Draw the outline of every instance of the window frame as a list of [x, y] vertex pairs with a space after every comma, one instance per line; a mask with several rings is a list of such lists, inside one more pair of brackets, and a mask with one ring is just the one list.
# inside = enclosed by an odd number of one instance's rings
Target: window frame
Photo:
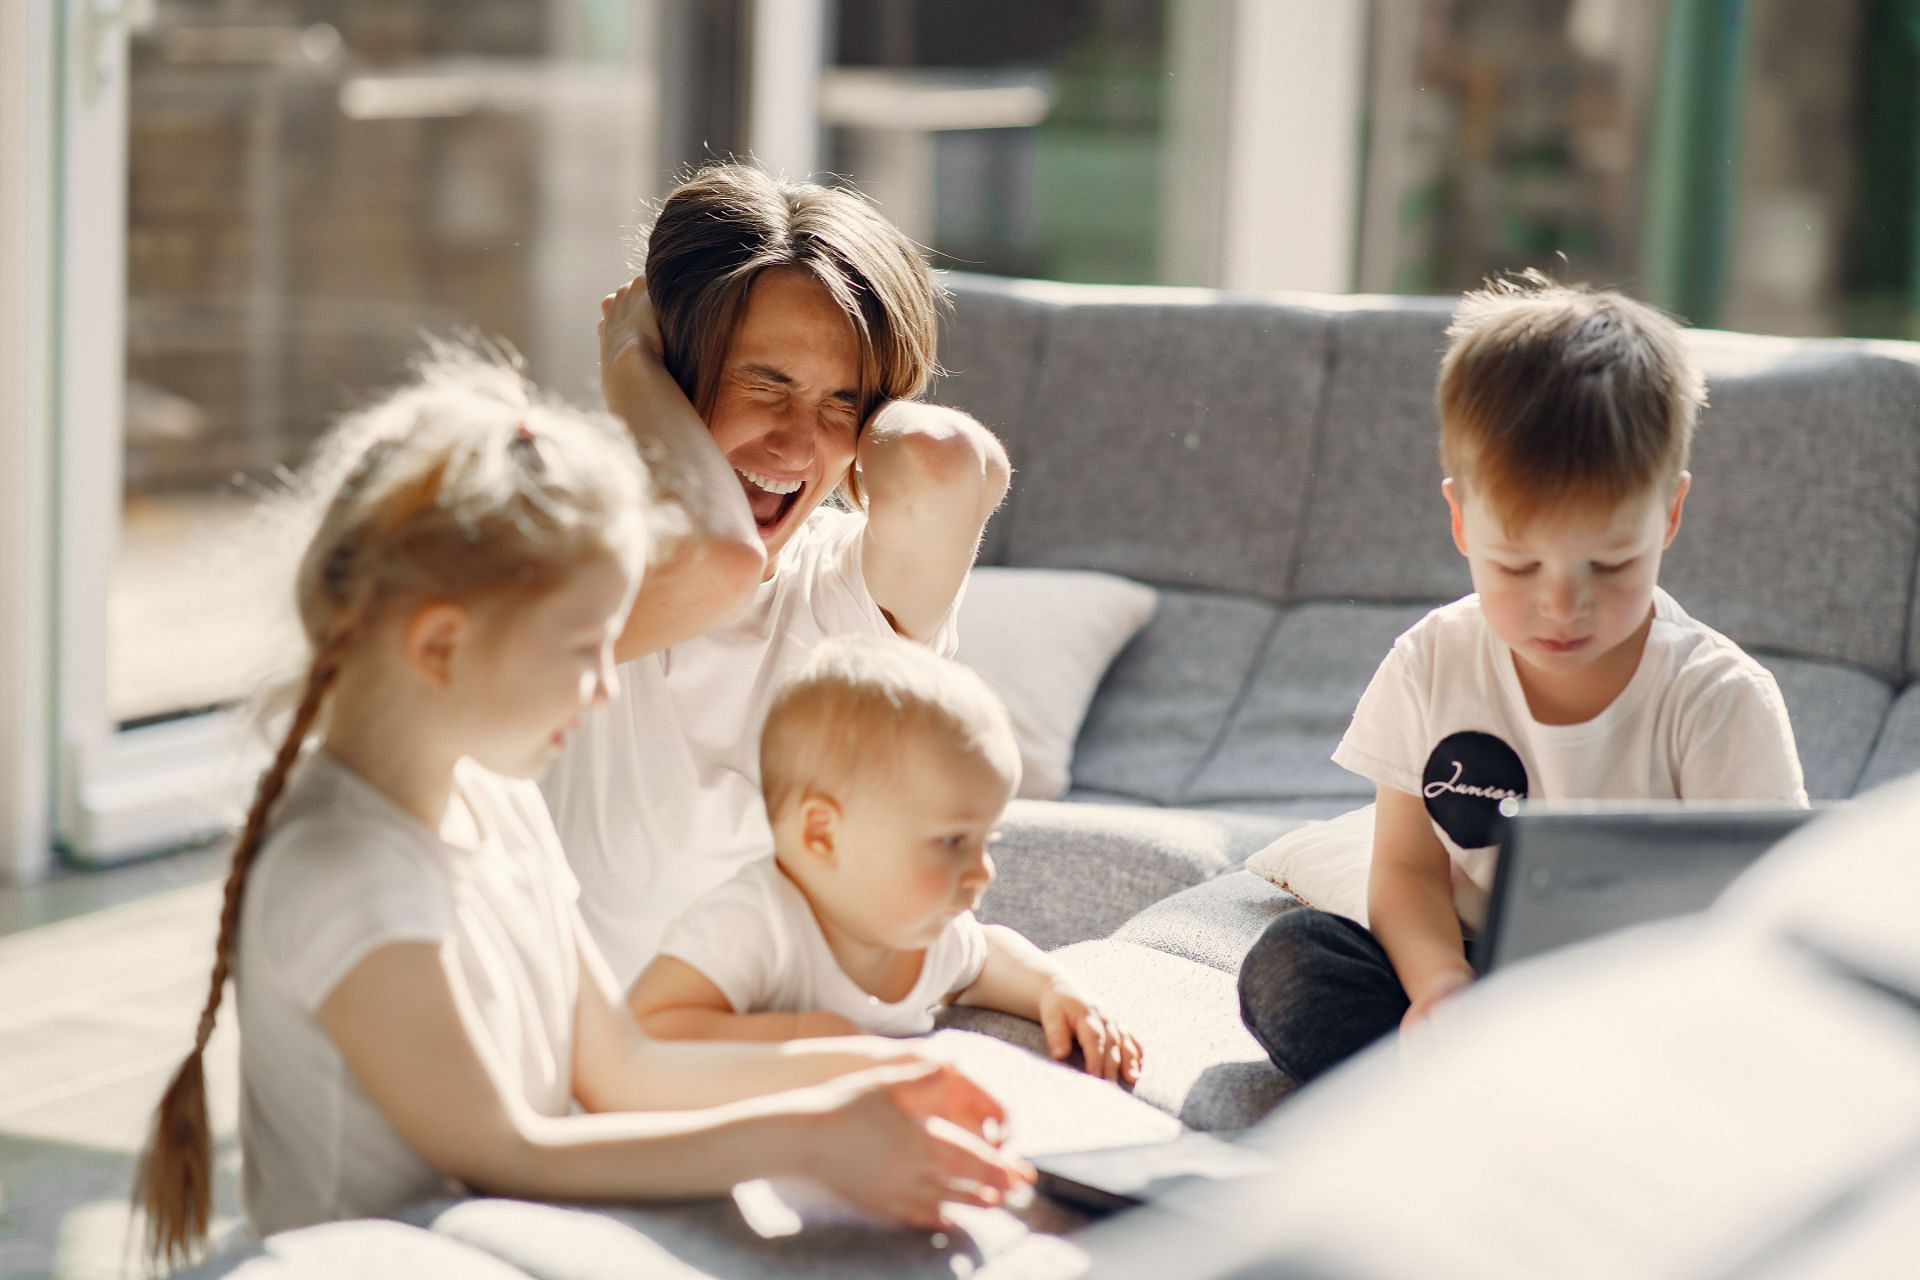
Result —
[[247, 757], [235, 712], [217, 711], [123, 729], [108, 708], [109, 610], [112, 567], [120, 546], [124, 445], [129, 26], [150, 19], [151, 7], [136, 0], [67, 0], [60, 8], [56, 217], [58, 229], [53, 292], [56, 342], [51, 441], [53, 460], [53, 715], [55, 746], [50, 764], [54, 842], [74, 863], [102, 865], [206, 841], [231, 826], [231, 783], [245, 773]]

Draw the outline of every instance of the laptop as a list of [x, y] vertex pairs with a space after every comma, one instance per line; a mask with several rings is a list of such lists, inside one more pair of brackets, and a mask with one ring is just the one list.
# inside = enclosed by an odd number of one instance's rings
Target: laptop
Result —
[[1805, 809], [1783, 806], [1716, 805], [1674, 801], [1621, 804], [1520, 804], [1505, 820], [1486, 927], [1476, 944], [1472, 959], [1481, 973], [1624, 927], [1702, 910], [1712, 904], [1728, 884], [1779, 842], [1832, 806]]

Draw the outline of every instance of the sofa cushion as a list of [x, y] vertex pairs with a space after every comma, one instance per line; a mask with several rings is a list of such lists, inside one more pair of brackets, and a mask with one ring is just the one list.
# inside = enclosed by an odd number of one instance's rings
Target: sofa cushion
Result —
[[1373, 786], [1331, 762], [1331, 755], [1348, 726], [1358, 700], [1397, 636], [1427, 613], [1428, 605], [1302, 604], [1284, 609], [1229, 720], [1219, 746], [1193, 777], [1182, 796], [1183, 804], [1219, 804], [1270, 798], [1328, 798], [1348, 808], [1372, 798]]
[[998, 827], [1002, 837], [992, 848], [998, 874], [981, 902], [980, 919], [1010, 926], [1048, 950], [1082, 940], [1103, 937], [1150, 904], [1231, 868], [1296, 824], [1293, 820], [1228, 813], [1207, 813], [1096, 804], [1014, 800]]
[[1331, 379], [1313, 461], [1313, 483], [1302, 530], [1291, 599], [1378, 600], [1453, 599], [1471, 591], [1468, 573], [1449, 536], [1447, 512], [1441, 495], [1434, 393], [1452, 299], [1332, 298]]
[[[1893, 702], [1884, 720], [1870, 756], [1861, 774], [1856, 790], [1864, 791], [1920, 771], [1920, 683], [1906, 688]], [[1802, 754], [1806, 758], [1806, 749], [1803, 745]]]
[[1005, 547], [1009, 562], [1026, 565], [1102, 569], [1164, 586], [1190, 586], [1284, 598], [1311, 473], [1312, 439], [1326, 381], [1327, 313], [1315, 308], [1234, 300], [1198, 290], [1082, 290], [1085, 300], [1051, 315], [1040, 379], [1017, 457], [1017, 496], [1010, 508]]
[[[929, 391], [929, 399], [968, 411], [1001, 439], [1018, 471], [1033, 428], [1028, 409], [1045, 350], [1047, 318], [1055, 306], [1040, 295], [1045, 288], [961, 273], [944, 276], [954, 304], [942, 318], [939, 353], [944, 372]], [[1002, 561], [1010, 512], [1005, 509], [987, 524], [979, 562], [993, 565]]]
[[1218, 741], [1277, 615], [1271, 605], [1226, 594], [1163, 589], [1157, 614], [1116, 661], [1099, 689], [1075, 747], [1072, 776], [1076, 787], [1165, 805], [1180, 804], [1189, 778], [1201, 767]]
[[1248, 949], [1275, 917], [1300, 905], [1297, 899], [1257, 875], [1236, 868], [1149, 906], [1113, 932], [1113, 940], [1147, 947], [1202, 964], [1222, 972], [1236, 975]]
[[[1075, 944], [1056, 953], [1056, 959], [1097, 994], [1104, 1005], [1140, 1040], [1143, 1050], [1142, 1072], [1132, 1094], [1198, 1129], [1240, 1129], [1267, 1115], [1295, 1086], [1279, 1073], [1239, 1021], [1236, 974], [1130, 942], [1104, 939]], [[943, 1012], [942, 1025], [980, 1030], [1045, 1056], [1044, 1040], [1038, 1024], [988, 1010], [961, 1008]]]
[[1017, 794], [1028, 798], [1059, 799], [1069, 788], [1072, 750], [1094, 695], [1117, 654], [1140, 631], [1157, 607], [1157, 593], [1150, 587], [1113, 575], [1080, 571], [981, 567], [972, 573], [958, 611], [959, 647], [955, 657], [981, 674], [1006, 703], [1023, 768]]
[[1916, 552], [1920, 550], [1920, 433], [1912, 426], [1920, 403], [1920, 356], [1888, 354], [1886, 345], [1698, 332], [1692, 339], [1709, 377], [1710, 407], [1704, 412], [1694, 446], [1694, 485], [1686, 505], [1686, 522], [1663, 567], [1663, 582], [1690, 611], [1746, 647], [1855, 664], [1891, 681], [1904, 677], [1903, 645]]
[[1811, 799], [1845, 799], [1856, 792], [1875, 741], [1893, 700], [1892, 690], [1884, 681], [1853, 668], [1832, 663], [1772, 654], [1755, 655], [1775, 676], [1788, 710]]

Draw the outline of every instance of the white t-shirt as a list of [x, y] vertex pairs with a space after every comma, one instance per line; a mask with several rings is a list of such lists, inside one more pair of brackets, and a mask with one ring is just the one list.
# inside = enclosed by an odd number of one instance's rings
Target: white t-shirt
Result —
[[659, 952], [696, 968], [725, 994], [736, 1013], [824, 1011], [839, 1014], [869, 1032], [893, 1036], [917, 1035], [932, 1030], [934, 1009], [979, 978], [986, 956], [984, 930], [970, 910], [955, 918], [928, 947], [918, 979], [905, 998], [888, 1003], [864, 991], [841, 969], [804, 894], [779, 868], [773, 857], [763, 857], [704, 895], [668, 928]]
[[1475, 594], [1434, 610], [1399, 638], [1367, 688], [1332, 759], [1375, 783], [1422, 797], [1441, 841], [1452, 859], [1454, 903], [1462, 921], [1475, 931], [1483, 927], [1497, 853], [1496, 816], [1501, 798], [1604, 800], [1660, 799], [1807, 802], [1801, 767], [1784, 702], [1770, 673], [1729, 639], [1689, 616], [1665, 591], [1655, 588], [1653, 620], [1639, 666], [1625, 689], [1593, 719], [1572, 725], [1544, 725], [1532, 717], [1509, 649], [1492, 633]]
[[[454, 1187], [411, 1149], [374, 1106], [317, 1020], [317, 1011], [340, 981], [377, 946], [398, 941], [442, 941], [485, 1027], [495, 1059], [528, 1105], [544, 1115], [564, 1115], [570, 1108], [573, 1043], [579, 964], [571, 920], [577, 890], [536, 787], [501, 778], [464, 759], [456, 768], [455, 787], [483, 834], [474, 849], [454, 846], [323, 751], [313, 750], [296, 767], [245, 885], [236, 970], [241, 1037], [243, 1198], [252, 1226], [262, 1235], [326, 1220], [381, 1214]], [[419, 1063], [421, 1090], [434, 1089], [433, 1063]]]
[[[622, 987], [630, 985], [653, 956], [667, 924], [697, 897], [773, 846], [760, 791], [759, 738], [772, 697], [822, 640], [840, 634], [892, 635], [892, 627], [868, 590], [862, 564], [866, 517], [823, 507], [812, 513], [779, 555], [773, 576], [760, 584], [746, 615], [730, 626], [621, 665], [621, 691], [610, 705], [587, 717], [542, 781], [568, 857], [581, 881], [584, 916]], [[958, 642], [951, 608], [929, 647], [950, 657]]]

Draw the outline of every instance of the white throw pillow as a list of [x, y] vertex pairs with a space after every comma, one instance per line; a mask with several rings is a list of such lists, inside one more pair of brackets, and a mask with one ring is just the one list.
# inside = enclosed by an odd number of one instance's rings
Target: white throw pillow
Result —
[[1055, 799], [1068, 791], [1073, 745], [1098, 685], [1115, 657], [1152, 616], [1159, 598], [1153, 588], [1114, 575], [1087, 571], [984, 567], [972, 571], [958, 614], [958, 659], [979, 672], [1007, 703], [1023, 763], [1021, 797]]
[[1327, 821], [1312, 822], [1285, 835], [1247, 859], [1246, 868], [1293, 894], [1308, 906], [1349, 918], [1364, 926], [1368, 924], [1368, 888], [1375, 822], [1375, 806], [1369, 805]]

